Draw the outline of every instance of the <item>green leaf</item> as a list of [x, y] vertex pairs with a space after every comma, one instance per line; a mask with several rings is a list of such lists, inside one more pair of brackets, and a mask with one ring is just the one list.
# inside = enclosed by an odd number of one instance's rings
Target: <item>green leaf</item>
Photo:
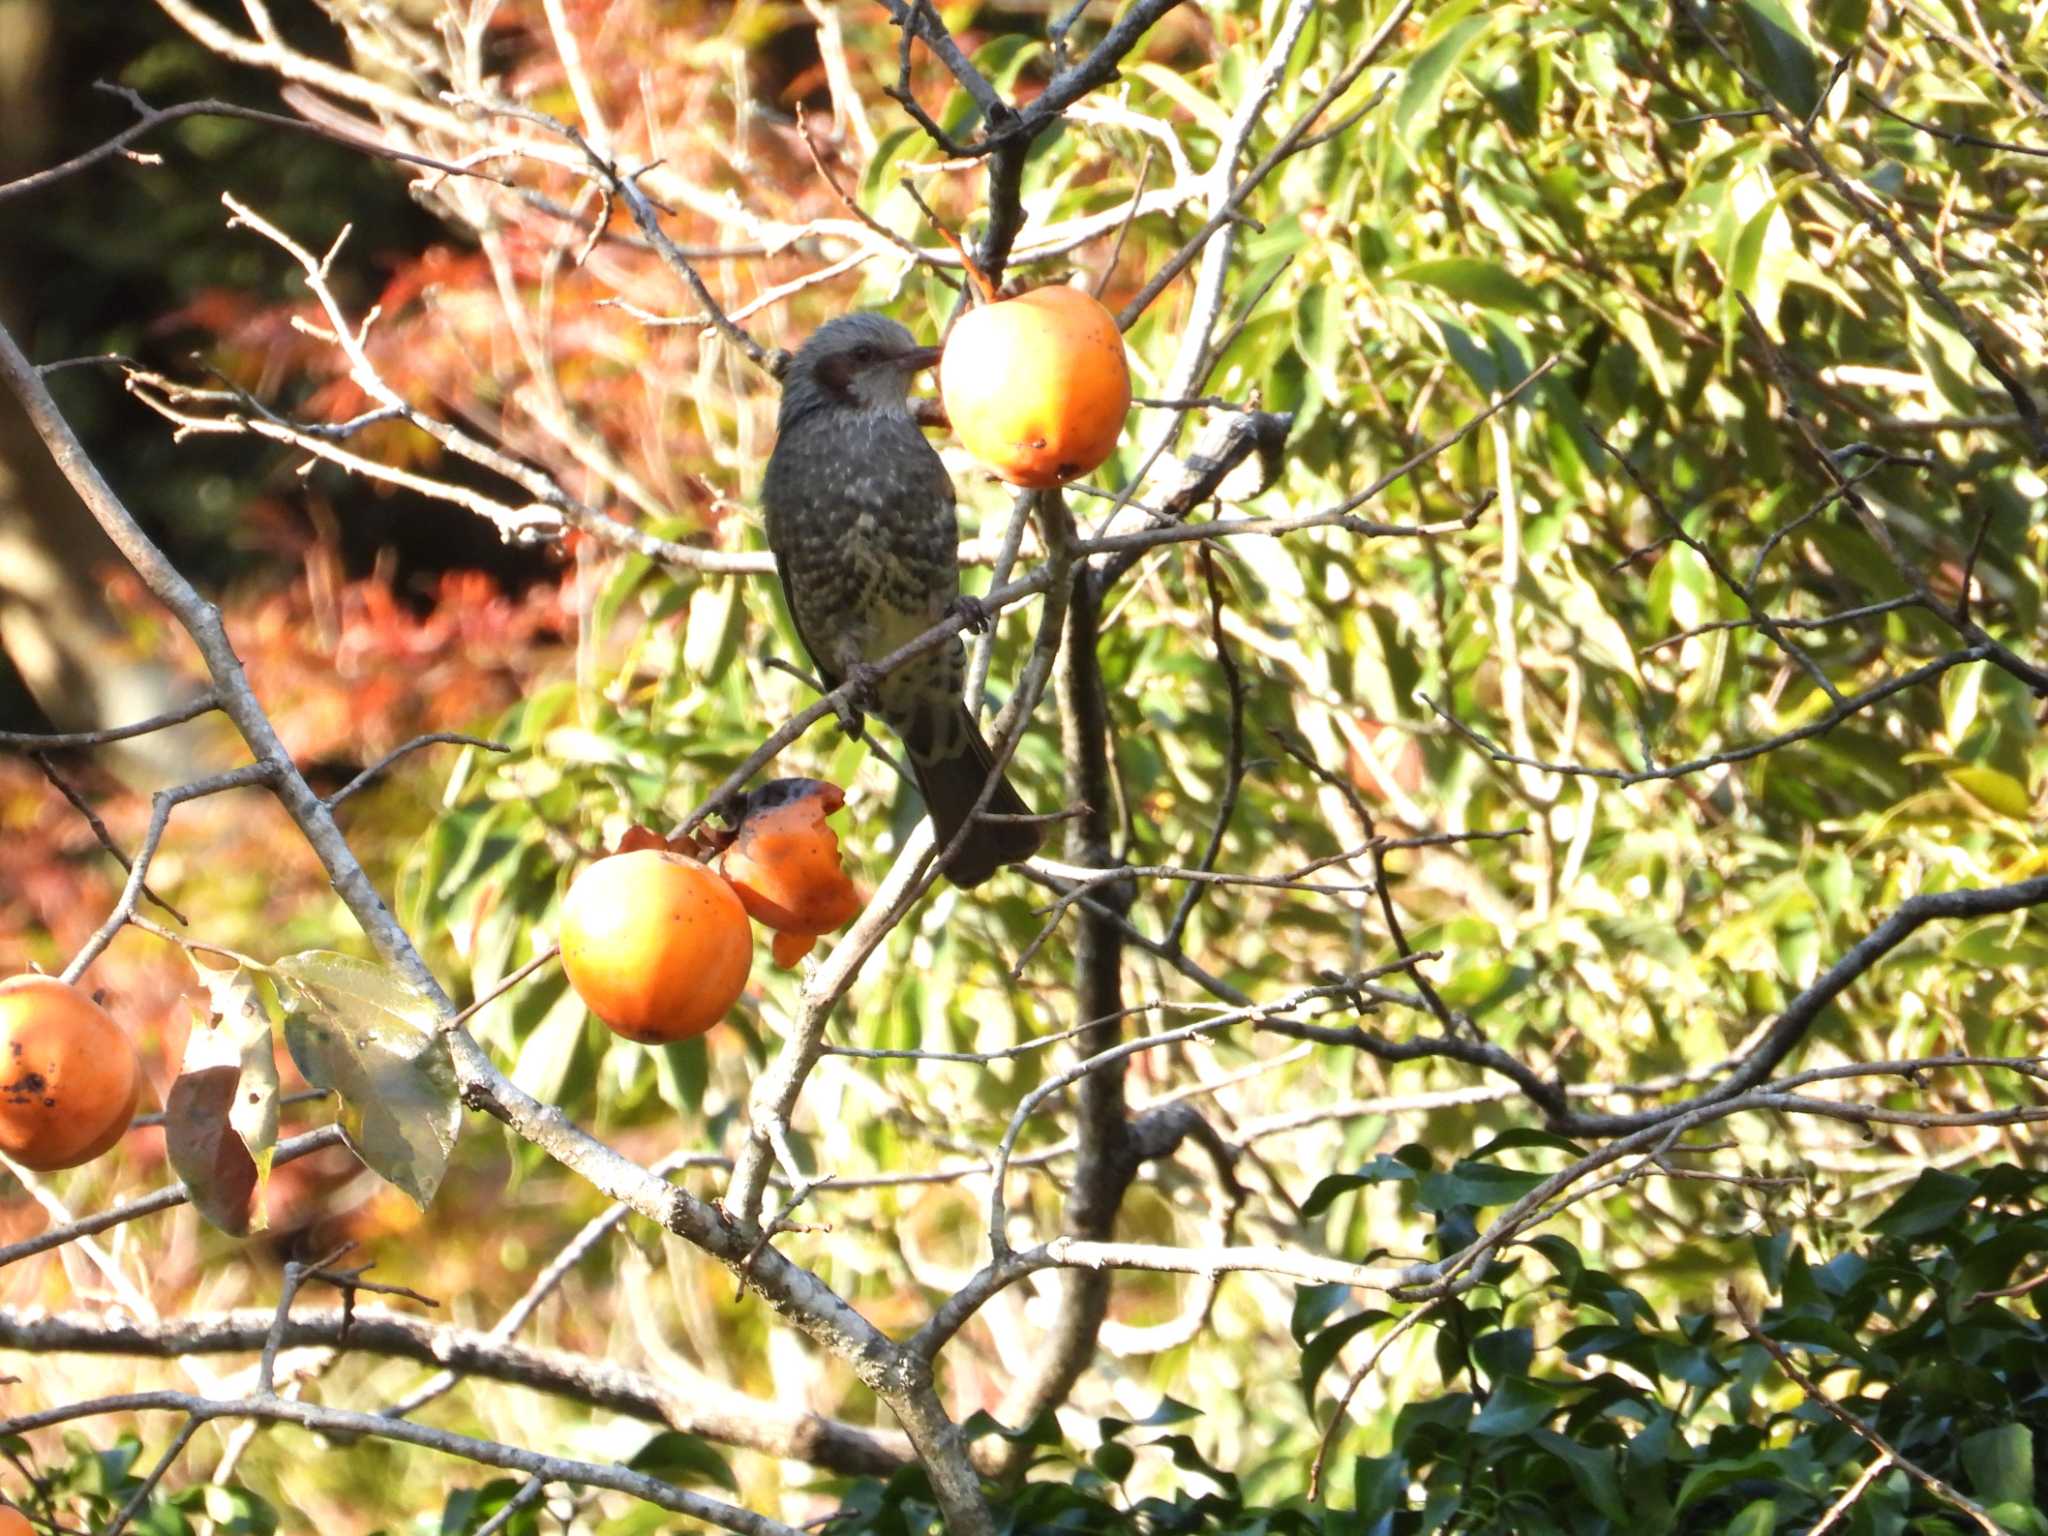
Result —
[[653, 1053], [660, 1090], [665, 1101], [684, 1113], [693, 1115], [701, 1113], [709, 1080], [710, 1055], [707, 1043], [702, 1037], [666, 1044]]
[[1532, 1147], [1541, 1147], [1566, 1153], [1574, 1157], [1585, 1156], [1584, 1148], [1572, 1139], [1539, 1127], [1513, 1127], [1487, 1140], [1470, 1154], [1470, 1160], [1488, 1160], [1497, 1152]]
[[1114, 1442], [1100, 1445], [1090, 1458], [1090, 1465], [1105, 1478], [1112, 1482], [1120, 1483], [1129, 1476], [1136, 1459], [1135, 1452], [1129, 1447]]
[[1162, 1396], [1159, 1403], [1151, 1413], [1137, 1423], [1137, 1427], [1155, 1427], [1187, 1422], [1202, 1416], [1201, 1410], [1168, 1396]]
[[1384, 1154], [1375, 1158], [1355, 1173], [1327, 1175], [1318, 1182], [1302, 1205], [1302, 1214], [1307, 1217], [1321, 1214], [1341, 1195], [1371, 1184], [1392, 1181], [1413, 1181], [1416, 1177], [1415, 1169]]
[[1144, 82], [1156, 90], [1172, 104], [1187, 112], [1201, 129], [1220, 138], [1229, 132], [1230, 122], [1229, 114], [1209, 91], [1203, 89], [1179, 70], [1160, 63], [1142, 61], [1124, 68], [1124, 73]]
[[1813, 111], [1819, 101], [1819, 69], [1812, 47], [1802, 28], [1780, 0], [1741, 0], [1738, 10], [1759, 74], [1772, 95], [1802, 119]]
[[1345, 1344], [1359, 1333], [1379, 1322], [1385, 1321], [1392, 1315], [1383, 1310], [1371, 1309], [1354, 1315], [1326, 1328], [1305, 1344], [1301, 1353], [1299, 1380], [1304, 1398], [1312, 1407], [1318, 1383], [1323, 1374]]
[[740, 598], [741, 582], [727, 579], [701, 583], [690, 596], [681, 660], [685, 671], [692, 679], [714, 680], [724, 675], [736, 655], [746, 624], [744, 605]]
[[1524, 1434], [1541, 1424], [1559, 1409], [1557, 1397], [1543, 1385], [1527, 1378], [1510, 1376], [1502, 1380], [1480, 1412], [1471, 1420], [1470, 1433], [1479, 1437], [1498, 1438]]
[[349, 1146], [366, 1165], [425, 1207], [432, 1201], [460, 1131], [462, 1112], [454, 1069], [432, 1005], [393, 973], [378, 965], [333, 952], [307, 951], [281, 959], [274, 968], [296, 1006], [285, 1025], [285, 1041], [295, 1063], [311, 1085], [337, 1093], [342, 1101], [339, 1119]]
[[1294, 311], [1294, 329], [1297, 354], [1319, 383], [1326, 397], [1341, 397], [1342, 389], [1338, 359], [1347, 342], [1343, 319], [1344, 306], [1339, 296], [1327, 285], [1315, 284], [1306, 289]]
[[[1201, 1410], [1164, 1395], [1157, 1407], [1143, 1419], [1134, 1422], [1111, 1416], [1098, 1421], [1099, 1431], [1104, 1439], [1115, 1439], [1133, 1427], [1164, 1427], [1201, 1417]], [[1059, 1437], [1056, 1422], [1051, 1428], [1052, 1439], [1033, 1443], [1058, 1444]], [[1032, 1427], [1028, 1426], [1023, 1433], [1030, 1433]]]
[[1595, 1509], [1612, 1521], [1624, 1524], [1628, 1518], [1621, 1494], [1614, 1448], [1587, 1446], [1553, 1430], [1537, 1427], [1529, 1432], [1531, 1440], [1565, 1463], [1575, 1483]]
[[912, 125], [905, 125], [884, 133], [878, 141], [874, 155], [864, 170], [861, 187], [861, 200], [871, 211], [875, 211], [878, 194], [885, 195], [896, 190], [898, 178], [893, 169], [899, 160], [914, 157], [923, 144], [922, 130]]
[[1321, 1285], [1297, 1285], [1290, 1317], [1290, 1333], [1297, 1344], [1303, 1344], [1330, 1317], [1351, 1299], [1352, 1288], [1339, 1282]]
[[1498, 264], [1468, 257], [1453, 257], [1407, 264], [1390, 274], [1394, 280], [1431, 286], [1453, 298], [1485, 308], [1516, 314], [1539, 312], [1543, 305], [1539, 293]]
[[629, 1468], [672, 1483], [713, 1482], [735, 1493], [739, 1491], [737, 1479], [723, 1458], [702, 1439], [676, 1431], [663, 1431], [648, 1440], [627, 1464]]
[[1983, 765], [1966, 765], [1949, 770], [1947, 776], [1950, 782], [1999, 815], [2025, 821], [2032, 815], [2032, 799], [2025, 786], [2009, 775]]
[[1959, 1450], [1968, 1481], [1968, 1490], [1981, 1504], [2030, 1503], [2034, 1495], [2035, 1465], [2031, 1431], [2025, 1424], [2009, 1423], [1973, 1434], [1962, 1441]]
[[1485, 1207], [1510, 1204], [1544, 1182], [1549, 1175], [1505, 1168], [1496, 1164], [1466, 1160], [1449, 1170], [1424, 1176], [1420, 1182], [1419, 1202], [1425, 1210], [1442, 1211], [1458, 1206]]
[[2018, 1536], [2048, 1536], [2048, 1520], [2037, 1506], [2023, 1500], [2009, 1500], [1990, 1505], [1985, 1512], [2000, 1530]]
[[[469, 1536], [487, 1524], [515, 1498], [524, 1485], [520, 1479], [498, 1478], [478, 1488], [459, 1488], [451, 1491], [444, 1504], [439, 1536]], [[540, 1516], [531, 1505], [516, 1511], [509, 1521], [498, 1527], [510, 1536], [537, 1536]]]
[[1491, 15], [1468, 16], [1450, 26], [1411, 65], [1391, 117], [1392, 125], [1408, 144], [1414, 144], [1433, 121], [1454, 73], [1475, 42], [1493, 25]]
[[589, 1011], [574, 991], [564, 984], [522, 1043], [509, 1076], [518, 1087], [544, 1102], [559, 1102], [562, 1090], [588, 1026]]
[[1867, 1230], [1896, 1240], [1922, 1237], [1946, 1227], [1977, 1195], [1976, 1181], [1940, 1169], [1930, 1168], [1924, 1170], [1903, 1195], [1867, 1226]]
[[[1061, 1436], [1056, 1417], [1048, 1410], [1020, 1428], [1011, 1429], [985, 1410], [978, 1410], [961, 1423], [961, 1435], [969, 1441], [992, 1435], [1015, 1444], [1048, 1446], [1060, 1444]], [[1106, 1419], [1101, 1422], [1105, 1438], [1114, 1438], [1109, 1426], [1116, 1426], [1115, 1434], [1132, 1427], [1124, 1420]]]

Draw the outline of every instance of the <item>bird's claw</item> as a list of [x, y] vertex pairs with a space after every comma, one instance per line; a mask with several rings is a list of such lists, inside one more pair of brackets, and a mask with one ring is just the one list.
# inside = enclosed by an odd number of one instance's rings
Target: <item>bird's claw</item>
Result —
[[840, 700], [835, 702], [834, 708], [838, 724], [843, 735], [850, 738], [859, 738], [864, 735], [865, 721], [864, 712], [849, 700]]
[[843, 735], [858, 738], [864, 734], [865, 714], [877, 707], [879, 683], [885, 674], [870, 664], [860, 663], [849, 669], [844, 679], [849, 691], [846, 696], [835, 700], [834, 707]]
[[991, 624], [991, 611], [986, 603], [976, 596], [960, 593], [948, 604], [947, 617], [963, 617], [967, 629], [976, 634], [987, 633]]

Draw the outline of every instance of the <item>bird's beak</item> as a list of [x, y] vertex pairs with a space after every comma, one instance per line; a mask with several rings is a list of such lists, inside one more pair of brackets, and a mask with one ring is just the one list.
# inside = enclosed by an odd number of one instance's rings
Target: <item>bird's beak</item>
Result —
[[917, 348], [902, 355], [899, 360], [899, 365], [907, 372], [916, 372], [936, 366], [941, 358], [941, 349], [936, 347]]

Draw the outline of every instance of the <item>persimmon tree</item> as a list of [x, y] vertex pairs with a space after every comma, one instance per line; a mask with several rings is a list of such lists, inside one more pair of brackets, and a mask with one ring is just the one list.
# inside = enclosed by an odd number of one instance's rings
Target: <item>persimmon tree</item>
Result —
[[[260, 0], [229, 22], [193, 0], [155, 1], [198, 45], [276, 80], [277, 108], [131, 100], [137, 121], [96, 152], [0, 189], [10, 214], [179, 122], [213, 115], [346, 142], [405, 178], [450, 234], [367, 297], [349, 220], [292, 228], [225, 186], [228, 224], [297, 272], [303, 302], [227, 322], [203, 372], [90, 360], [189, 445], [254, 437], [324, 484], [402, 489], [572, 555], [581, 584], [579, 667], [467, 736], [421, 736], [323, 796], [284, 746], [217, 607], [163, 556], [66, 424], [47, 359], [0, 334], [0, 370], [95, 517], [198, 654], [204, 690], [170, 717], [0, 747], [47, 755], [219, 714], [244, 760], [158, 793], [117, 903], [63, 973], [78, 980], [125, 929], [185, 948], [208, 1009], [165, 1110], [178, 1183], [81, 1211], [23, 1170], [53, 1221], [0, 1255], [85, 1254], [120, 1305], [0, 1316], [4, 1345], [180, 1361], [253, 1354], [248, 1372], [79, 1398], [44, 1370], [1, 1428], [51, 1529], [261, 1528], [283, 1492], [198, 1447], [210, 1424], [311, 1429], [363, 1480], [375, 1443], [506, 1473], [444, 1494], [441, 1530], [650, 1529], [666, 1510], [727, 1530], [1204, 1530], [2035, 1529], [2028, 1374], [1996, 1341], [2037, 1333], [2022, 1268], [2039, 1243], [2032, 1174], [1932, 1169], [2014, 1157], [2040, 1106], [2039, 613], [2047, 446], [2041, 16], [1977, 6], [1322, 5], [804, 6], [809, 111], [755, 98], [747, 61], [789, 17], [765, 9], [528, 3], [329, 7], [348, 65], [289, 40]], [[949, 891], [885, 735], [841, 732], [855, 693], [806, 676], [752, 506], [788, 350], [829, 314], [880, 307], [936, 340], [966, 305], [965, 264], [994, 281], [1089, 283], [1123, 327], [1139, 390], [1120, 453], [1086, 482], [1014, 496], [952, 452], [979, 604], [899, 649], [897, 665], [971, 627], [971, 700], [1058, 846], [975, 893]], [[647, 1051], [610, 1040], [563, 980], [554, 943], [569, 878], [630, 829], [710, 826], [772, 765], [844, 787], [841, 836], [872, 885], [861, 915], [793, 972], [767, 967], [712, 1037]], [[430, 1212], [420, 1242], [461, 1243], [528, 1205], [570, 1213], [487, 1328], [429, 1317], [431, 1293], [325, 1255], [262, 1276], [270, 1305], [167, 1316], [96, 1238], [190, 1204], [234, 1240], [260, 1218], [269, 1170], [337, 1142]], [[245, 790], [274, 796], [347, 909], [319, 949], [249, 954], [147, 905], [180, 806]], [[458, 754], [414, 858], [380, 890], [344, 833], [347, 800], [440, 747]], [[1915, 1413], [1907, 1383], [1942, 1315], [1977, 1372], [1969, 1402]], [[617, 1327], [536, 1346], [519, 1336], [582, 1267]], [[121, 1416], [150, 1437], [64, 1466], [52, 1432]], [[563, 1405], [545, 1437], [490, 1404], [503, 1383]], [[585, 1432], [597, 1414], [659, 1427], [637, 1452]], [[368, 1363], [393, 1358], [440, 1370], [396, 1391]], [[312, 1091], [284, 1095], [273, 1039]], [[487, 1202], [465, 1169], [512, 1179]]]

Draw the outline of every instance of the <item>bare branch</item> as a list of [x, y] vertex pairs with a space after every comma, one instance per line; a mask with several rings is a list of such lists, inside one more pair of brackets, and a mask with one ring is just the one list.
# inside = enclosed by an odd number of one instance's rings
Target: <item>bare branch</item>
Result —
[[[178, 1183], [0, 1248], [0, 1270], [21, 1260], [111, 1228], [185, 1204], [191, 1197], [186, 1185]], [[274, 1167], [321, 1150], [344, 1144], [340, 1126], [330, 1125], [278, 1143], [271, 1158]]]
[[123, 726], [91, 731], [42, 735], [0, 732], [0, 748], [34, 753], [90, 747], [128, 739], [179, 725], [220, 707], [217, 696], [209, 689], [180, 705], [146, 720]]
[[510, 745], [456, 732], [436, 732], [418, 736], [391, 750], [375, 763], [364, 769], [342, 787], [326, 798], [330, 810], [371, 783], [395, 762], [414, 751], [434, 744], [458, 744], [501, 753], [511, 750]]
[[369, 1414], [309, 1404], [267, 1394], [236, 1400], [211, 1399], [171, 1390], [106, 1396], [0, 1420], [0, 1435], [22, 1434], [87, 1417], [150, 1411], [183, 1412], [195, 1423], [240, 1419], [298, 1425], [322, 1434], [389, 1439], [553, 1482], [614, 1490], [744, 1536], [802, 1536], [796, 1529], [777, 1520], [684, 1489], [617, 1464], [602, 1464], [546, 1455], [477, 1438]]
[[128, 145], [158, 128], [194, 116], [226, 117], [254, 122], [272, 128], [325, 139], [374, 156], [431, 169], [447, 175], [472, 176], [501, 183], [504, 179], [490, 172], [399, 149], [375, 139], [347, 134], [317, 123], [211, 99], [177, 104], [168, 108], [152, 108], [134, 90], [99, 82], [98, 88], [122, 97], [141, 114], [140, 120], [112, 138], [60, 164], [0, 185], [0, 201], [35, 192], [121, 153]]
[[[887, 1475], [911, 1459], [908, 1439], [746, 1396], [705, 1378], [674, 1380], [571, 1351], [520, 1344], [503, 1337], [373, 1307], [346, 1313], [337, 1308], [295, 1310], [276, 1336], [281, 1349], [331, 1348], [440, 1366], [449, 1378], [483, 1380], [528, 1389], [781, 1459], [794, 1459], [848, 1475]], [[244, 1354], [265, 1348], [276, 1326], [272, 1311], [251, 1308], [156, 1323], [86, 1312], [40, 1314], [0, 1308], [0, 1347], [42, 1352], [169, 1358], [211, 1354]], [[406, 1417], [394, 1407], [385, 1416]]]
[[1551, 762], [1509, 752], [1493, 743], [1448, 712], [1426, 693], [1416, 695], [1442, 720], [1496, 762], [1534, 768], [1561, 775], [1596, 778], [1627, 785], [1682, 778], [1710, 769], [1757, 758], [1796, 742], [1816, 738], [1885, 699], [1934, 680], [1956, 667], [1986, 659], [1990, 650], [1975, 646], [1944, 656], [1845, 697], [1842, 702], [1805, 725], [1768, 738], [1667, 766], [1631, 770], [1594, 767], [1580, 764]]
[[[132, 873], [134, 864], [115, 842], [104, 823], [81, 793], [58, 770], [50, 755], [43, 751], [35, 751], [30, 754], [47, 779], [88, 824], [100, 845], [127, 873]], [[140, 886], [142, 895], [181, 925], [187, 925], [188, 920], [144, 882]]]

